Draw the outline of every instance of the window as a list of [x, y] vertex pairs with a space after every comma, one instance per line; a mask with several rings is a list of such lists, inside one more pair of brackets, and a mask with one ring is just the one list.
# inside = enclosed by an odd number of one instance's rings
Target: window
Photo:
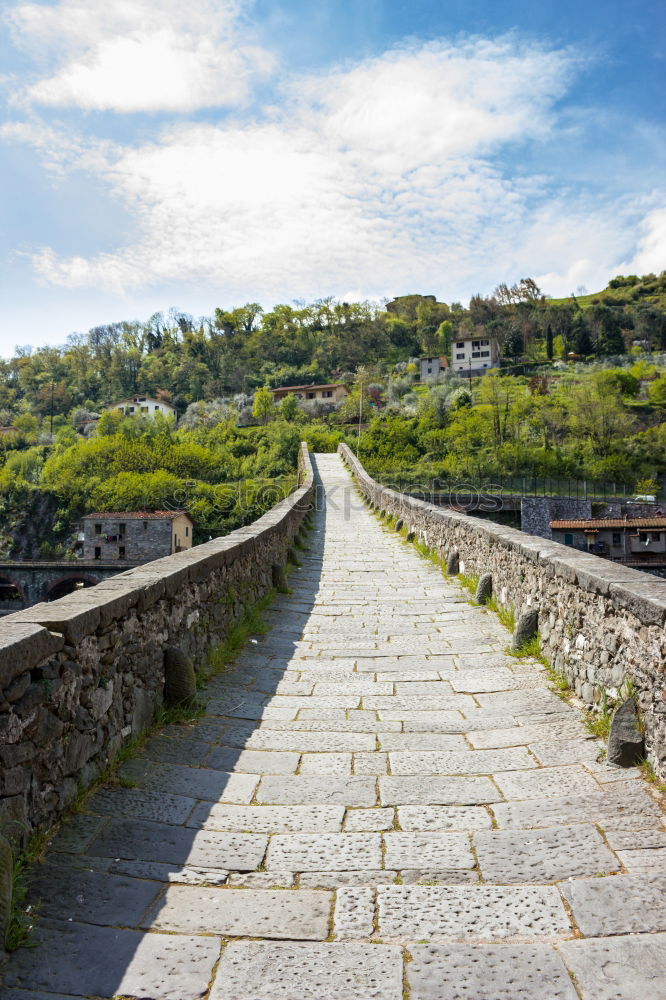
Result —
[[186, 526], [185, 529], [185, 536], [188, 537], [189, 537], [189, 526]]
[[155, 405], [154, 407], [154, 411], [159, 411], [160, 408], [159, 405]]
[[130, 413], [134, 413], [135, 409], [133, 406], [128, 408]]
[[94, 557], [96, 560], [101, 558], [101, 547], [95, 547], [94, 552]]
[[621, 533], [615, 531], [612, 535], [612, 545], [622, 545], [622, 538]]
[[480, 354], [481, 357], [488, 357], [490, 356], [490, 352], [488, 351], [481, 351]]
[[333, 392], [330, 390], [326, 390], [322, 392], [322, 397], [325, 398], [330, 398], [333, 396]]
[[125, 560], [125, 547], [123, 546], [119, 546], [119, 559], [123, 560], [124, 558]]
[[141, 406], [140, 408], [140, 412], [145, 413], [149, 412], [149, 407], [147, 406]]
[[569, 546], [573, 546], [574, 542], [573, 538], [573, 534], [569, 533], [565, 533], [564, 542], [564, 544]]
[[472, 341], [472, 349], [478, 349], [480, 346], [480, 341]]
[[118, 529], [119, 537], [123, 537], [125, 534], [126, 528], [126, 524], [124, 523], [119, 523]]
[[483, 346], [489, 346], [489, 340], [487, 339], [483, 340], [481, 340], [480, 343]]
[[456, 345], [457, 348], [464, 348], [464, 342], [457, 342]]
[[472, 353], [472, 358], [475, 359], [479, 358], [481, 355], [479, 351], [477, 351]]
[[314, 399], [315, 397], [315, 393], [313, 392], [307, 392], [306, 395], [306, 399]]
[[100, 535], [101, 534], [102, 526], [101, 524], [95, 524], [94, 527], [94, 531], [96, 535]]
[[465, 355], [464, 354], [457, 354], [456, 356], [456, 360], [464, 360]]

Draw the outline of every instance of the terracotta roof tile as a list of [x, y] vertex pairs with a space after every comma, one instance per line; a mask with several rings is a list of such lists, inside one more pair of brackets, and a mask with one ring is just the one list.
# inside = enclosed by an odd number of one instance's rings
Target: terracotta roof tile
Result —
[[572, 529], [577, 530], [611, 529], [620, 528], [641, 528], [645, 529], [666, 528], [666, 517], [648, 517], [644, 518], [617, 518], [595, 519], [563, 520], [555, 520], [550, 522], [551, 529], [558, 530]]
[[84, 520], [93, 518], [102, 519], [121, 519], [125, 520], [134, 519], [144, 520], [157, 519], [173, 519], [184, 514], [189, 517], [189, 513], [185, 510], [157, 511], [105, 512], [98, 512], [84, 515]]

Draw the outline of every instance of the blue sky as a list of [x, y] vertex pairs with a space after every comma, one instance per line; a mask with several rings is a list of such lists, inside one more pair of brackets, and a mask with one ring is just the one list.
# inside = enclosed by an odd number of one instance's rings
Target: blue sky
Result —
[[417, 291], [456, 301], [530, 274], [552, 295], [601, 287], [613, 273], [659, 271], [666, 267], [665, 134], [666, 18], [662, 2], [566, 0], [540, 2], [449, 0], [442, 2], [217, 0], [126, 0], [121, 4], [102, 0], [5, 1], [0, 26], [1, 355], [22, 344], [62, 343], [69, 333], [114, 320], [143, 318], [172, 306], [199, 315], [254, 299], [264, 304], [327, 296], [377, 298]]

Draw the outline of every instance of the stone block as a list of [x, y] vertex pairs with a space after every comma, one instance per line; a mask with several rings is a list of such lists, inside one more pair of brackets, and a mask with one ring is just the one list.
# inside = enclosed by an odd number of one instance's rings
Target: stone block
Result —
[[340, 832], [344, 811], [344, 806], [310, 805], [275, 806], [271, 805], [256, 806], [230, 805], [201, 803], [194, 811], [186, 825], [206, 830], [237, 831], [251, 830], [255, 833], [294, 833], [309, 832], [313, 833]]
[[606, 937], [584, 940], [561, 941], [559, 948], [566, 964], [574, 976], [584, 1000], [662, 1000], [666, 994], [666, 933]]
[[382, 887], [378, 888], [379, 920], [379, 934], [382, 938], [435, 939], [441, 938], [466, 941], [472, 939], [491, 941], [506, 938], [543, 941], [570, 933], [569, 921], [557, 890], [550, 886], [504, 887], [480, 885], [450, 886], [403, 886]]
[[563, 895], [571, 907], [575, 921], [583, 935], [589, 937], [642, 933], [666, 932], [666, 874], [637, 874], [633, 875], [618, 875], [612, 878], [577, 879], [563, 884], [560, 888]]
[[643, 756], [643, 737], [640, 727], [635, 698], [631, 697], [624, 702], [615, 712], [612, 719], [608, 741], [607, 762], [622, 767], [630, 767], [636, 764]]
[[468, 835], [463, 833], [419, 832], [389, 832], [384, 835], [385, 853], [384, 864], [391, 869], [420, 869], [424, 868], [454, 870], [458, 869], [469, 870], [475, 868], [475, 860], [472, 854]]
[[374, 914], [374, 889], [367, 887], [349, 887], [337, 889], [334, 916], [334, 933], [337, 940], [369, 939], [373, 936]]
[[276, 835], [271, 838], [266, 859], [266, 869], [293, 871], [337, 871], [370, 870], [382, 868], [381, 837], [377, 834], [368, 834], [338, 833], [336, 834], [298, 834]]
[[477, 945], [472, 948], [462, 945], [435, 945], [413, 945], [410, 950], [413, 961], [405, 967], [411, 1000], [459, 1000], [466, 995], [472, 1000], [577, 1000], [577, 994], [561, 959], [549, 945]]
[[196, 677], [193, 662], [181, 649], [169, 645], [164, 651], [164, 698], [167, 705], [171, 706], [188, 704], [194, 701], [196, 694]]
[[333, 894], [321, 891], [244, 889], [173, 886], [168, 888], [153, 911], [148, 913], [144, 922], [144, 927], [164, 931], [231, 936], [238, 937], [243, 936], [293, 940], [324, 940], [328, 935], [328, 924]]
[[63, 636], [50, 631], [41, 625], [25, 621], [17, 621], [14, 614], [2, 619], [2, 635], [0, 639], [0, 691], [9, 686], [14, 679], [61, 650], [64, 644]]
[[617, 872], [620, 867], [618, 860], [604, 843], [599, 833], [593, 826], [580, 824], [563, 828], [531, 831], [485, 831], [475, 834], [475, 844], [482, 877], [486, 883], [543, 883], [602, 873]]
[[257, 942], [245, 941], [231, 943], [225, 948], [210, 995], [210, 1000], [238, 1000], [242, 997], [259, 997], [264, 1000], [359, 1000], [402, 1000], [402, 955], [400, 947], [351, 942], [338, 942], [321, 944]]
[[262, 778], [257, 794], [258, 803], [291, 804], [338, 804], [348, 806], [376, 806], [375, 781], [370, 777], [353, 777], [341, 778], [326, 776], [267, 776]]

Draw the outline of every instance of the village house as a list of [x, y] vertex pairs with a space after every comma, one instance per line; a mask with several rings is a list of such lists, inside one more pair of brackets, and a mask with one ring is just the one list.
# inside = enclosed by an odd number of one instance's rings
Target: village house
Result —
[[139, 394], [117, 401], [106, 406], [104, 410], [111, 411], [120, 410], [125, 416], [142, 415], [147, 415], [154, 416], [159, 413], [166, 417], [177, 417], [177, 413], [176, 408], [162, 400], [149, 397], [145, 395]]
[[304, 401], [317, 400], [332, 403], [341, 402], [348, 394], [348, 387], [343, 383], [334, 383], [330, 384], [289, 386], [278, 387], [271, 390], [274, 402], [279, 402], [291, 393], [299, 400]]
[[552, 520], [550, 525], [553, 540], [561, 543], [638, 569], [666, 567], [666, 517], [662, 516], [636, 517]]
[[84, 528], [83, 555], [85, 560], [99, 560], [107, 562], [118, 560], [133, 563], [142, 563], [157, 559], [192, 547], [193, 523], [189, 515], [183, 510], [168, 511], [103, 512], [86, 515], [83, 519]]
[[436, 356], [432, 357], [423, 357], [419, 358], [419, 370], [420, 380], [424, 382], [427, 378], [437, 376], [443, 370], [449, 368], [449, 359], [445, 356]]
[[486, 334], [482, 332], [465, 333], [459, 332], [456, 340], [452, 342], [451, 351], [451, 369], [458, 374], [477, 376], [486, 374], [489, 369], [497, 367], [500, 359], [499, 343], [496, 337]]

